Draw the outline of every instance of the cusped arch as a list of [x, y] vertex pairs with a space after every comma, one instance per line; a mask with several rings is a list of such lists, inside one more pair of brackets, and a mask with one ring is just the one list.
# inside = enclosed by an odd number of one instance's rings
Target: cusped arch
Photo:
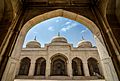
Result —
[[46, 68], [46, 62], [45, 58], [41, 57], [39, 58], [37, 58], [36, 61], [35, 66], [35, 70], [34, 75], [38, 75], [36, 76], [40, 75], [43, 75], [44, 77]]
[[78, 59], [82, 61], [82, 59], [78, 57], [75, 57], [71, 60]]
[[31, 62], [31, 61], [28, 57], [24, 57], [23, 59], [22, 57], [20, 64], [19, 75], [28, 75]]
[[89, 71], [91, 76], [97, 76], [99, 74], [100, 76], [99, 64], [98, 65], [98, 60], [92, 57], [87, 60], [88, 62]]
[[80, 59], [83, 63], [83, 58], [76, 56], [71, 58], [72, 60], [75, 59]]
[[66, 55], [59, 53], [56, 54], [55, 54], [49, 58], [51, 59], [49, 60], [52, 60], [56, 57], [60, 57], [58, 58], [63, 57], [65, 60], [66, 62], [68, 59], [68, 57]]
[[87, 58], [87, 61], [91, 59], [93, 59], [97, 61], [98, 63], [99, 61], [100, 60], [96, 57], [93, 57], [91, 56]]
[[24, 57], [23, 57], [19, 59], [20, 61], [24, 59], [29, 59], [31, 62], [31, 58], [27, 56], [26, 56]]
[[40, 59], [42, 59], [46, 60], [46, 58], [42, 57], [38, 57], [37, 56], [36, 61]]
[[72, 70], [73, 76], [83, 76], [84, 75], [83, 68], [83, 63], [81, 59], [77, 57], [76, 57], [72, 59]]
[[98, 59], [94, 57], [90, 57], [86, 60], [88, 61], [92, 59], [98, 62]]
[[63, 76], [67, 75], [67, 60], [68, 60], [66, 56], [62, 54], [55, 54], [57, 55], [53, 55], [51, 58], [51, 76], [57, 75], [55, 76]]
[[23, 57], [21, 60], [21, 62], [26, 60], [27, 61], [31, 62], [31, 59], [28, 57]]

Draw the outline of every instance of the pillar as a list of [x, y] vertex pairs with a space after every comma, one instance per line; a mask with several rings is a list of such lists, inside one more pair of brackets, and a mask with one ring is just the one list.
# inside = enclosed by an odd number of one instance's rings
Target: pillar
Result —
[[119, 81], [118, 78], [118, 77], [115, 70], [113, 63], [110, 56], [109, 55], [106, 48], [101, 36], [101, 35], [97, 36], [98, 37], [95, 36], [96, 43], [98, 50], [98, 51], [102, 65], [103, 70], [105, 79], [107, 81]]
[[18, 61], [19, 63], [18, 59], [13, 58], [9, 57], [9, 60], [6, 67], [1, 81], [14, 81], [15, 76], [16, 72], [16, 65]]
[[16, 63], [16, 75], [19, 75], [20, 65], [20, 61], [21, 63], [20, 59], [18, 63]]
[[80, 63], [77, 64], [78, 70], [78, 75], [82, 75], [82, 69], [80, 68], [82, 68]]
[[98, 62], [98, 67], [101, 75], [104, 76], [102, 68], [102, 66], [101, 62]]
[[28, 76], [34, 76], [35, 66], [35, 61], [33, 60], [31, 60], [30, 69], [29, 67], [29, 72]]
[[46, 72], [45, 75], [47, 79], [50, 75], [50, 72], [51, 62], [48, 58], [48, 60], [46, 60]]
[[68, 73], [67, 71], [68, 75], [68, 76], [72, 77], [72, 63], [70, 59], [68, 62], [67, 60], [67, 67], [68, 71], [67, 69]]
[[83, 61], [83, 68], [85, 77], [86, 76], [90, 76], [89, 71], [88, 64], [86, 60], [84, 63]]

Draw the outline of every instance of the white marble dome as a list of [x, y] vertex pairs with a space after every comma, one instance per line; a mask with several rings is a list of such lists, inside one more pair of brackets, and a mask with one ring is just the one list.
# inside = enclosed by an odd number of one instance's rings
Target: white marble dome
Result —
[[61, 36], [57, 36], [53, 37], [53, 38], [51, 42], [52, 43], [67, 43], [67, 39], [65, 37]]
[[34, 40], [32, 41], [31, 41], [26, 44], [26, 48], [40, 48], [41, 46], [41, 45], [38, 41]]
[[78, 45], [79, 48], [92, 48], [92, 43], [91, 42], [86, 40], [83, 40], [79, 42]]

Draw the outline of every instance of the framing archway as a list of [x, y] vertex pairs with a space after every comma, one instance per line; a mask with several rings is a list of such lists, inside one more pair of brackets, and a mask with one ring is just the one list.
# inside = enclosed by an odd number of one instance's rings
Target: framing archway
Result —
[[[26, 23], [21, 30], [16, 43], [15, 47], [11, 56], [17, 59], [19, 59], [20, 55], [20, 54], [24, 40], [25, 37], [29, 29], [33, 27], [35, 25], [41, 22], [51, 18], [60, 16], [63, 17], [79, 22], [84, 25], [91, 30], [94, 36], [98, 50], [100, 57], [103, 68], [105, 79], [109, 81], [118, 81], [118, 78], [113, 65], [111, 58], [108, 53], [106, 49], [106, 47], [103, 40], [101, 33], [97, 26], [96, 27], [95, 23], [90, 20], [89, 19], [78, 14], [67, 11], [66, 10], [58, 9], [59, 10], [55, 10], [50, 12], [44, 13], [46, 14], [39, 15], [33, 18]], [[3, 76], [3, 79], [8, 80], [6, 79], [5, 79], [7, 74], [6, 73], [8, 73], [8, 70], [5, 70], [5, 73]], [[11, 61], [10, 63], [9, 61], [7, 65], [10, 65]], [[8, 66], [9, 68], [11, 67], [9, 66]]]

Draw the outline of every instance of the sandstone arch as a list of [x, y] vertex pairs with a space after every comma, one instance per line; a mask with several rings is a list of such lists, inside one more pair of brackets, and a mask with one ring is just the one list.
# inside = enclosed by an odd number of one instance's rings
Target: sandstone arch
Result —
[[[109, 81], [118, 81], [118, 80], [113, 64], [109, 55], [106, 49], [106, 47], [103, 40], [101, 33], [97, 26], [90, 20], [78, 14], [67, 11], [61, 9], [57, 9], [59, 10], [56, 10], [49, 12], [46, 13], [35, 17], [30, 20], [25, 24], [21, 30], [16, 43], [15, 47], [13, 51], [12, 56], [13, 57], [17, 59], [19, 58], [20, 50], [21, 52], [22, 45], [24, 41], [25, 36], [29, 29], [38, 23], [42, 22], [43, 21], [51, 18], [60, 16], [63, 17], [79, 22], [84, 25], [91, 30], [94, 35], [96, 42], [99, 54], [100, 54], [100, 57], [103, 67], [105, 79]], [[5, 79], [6, 75], [7, 74], [4, 74], [3, 79]], [[10, 61], [8, 64], [9, 66]], [[112, 71], [110, 70], [111, 68], [112, 70]]]

